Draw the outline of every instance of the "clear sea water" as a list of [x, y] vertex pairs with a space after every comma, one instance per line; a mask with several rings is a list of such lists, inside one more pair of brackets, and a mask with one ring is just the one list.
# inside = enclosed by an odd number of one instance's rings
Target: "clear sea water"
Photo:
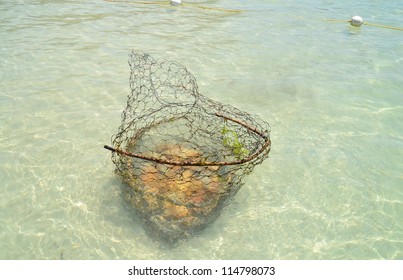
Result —
[[[354, 28], [347, 23], [325, 21], [324, 18], [347, 19], [358, 14], [370, 23], [403, 27], [403, 0], [378, 1], [272, 0], [197, 1], [204, 6], [246, 10], [239, 14], [195, 8], [106, 2], [101, 0], [79, 1], [36, 1], [0, 0], [0, 7], [0, 259], [156, 259], [403, 259], [403, 31], [366, 26]], [[157, 58], [173, 60], [187, 67], [196, 76], [201, 94], [259, 116], [271, 124], [272, 150], [268, 159], [250, 174], [235, 198], [215, 222], [189, 239], [172, 248], [150, 238], [140, 222], [123, 200], [120, 181], [115, 175], [109, 152], [103, 149], [119, 126], [129, 88], [128, 54], [132, 49], [142, 50]]]

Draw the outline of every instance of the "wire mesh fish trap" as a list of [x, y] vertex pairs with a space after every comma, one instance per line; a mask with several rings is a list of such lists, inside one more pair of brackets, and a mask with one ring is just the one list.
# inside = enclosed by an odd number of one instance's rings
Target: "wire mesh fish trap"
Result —
[[128, 97], [127, 106], [122, 115], [122, 121], [117, 134], [112, 137], [112, 147], [104, 146], [112, 152], [112, 160], [116, 167], [116, 172], [122, 179], [126, 186], [125, 197], [143, 220], [150, 231], [160, 239], [173, 243], [212, 222], [241, 187], [243, 177], [250, 172], [267, 157], [271, 146], [269, 124], [234, 107], [216, 102], [200, 94], [194, 76], [184, 67], [176, 63], [164, 60], [156, 60], [146, 53], [137, 53], [133, 51], [129, 56], [129, 64], [131, 69], [130, 82], [131, 93]]

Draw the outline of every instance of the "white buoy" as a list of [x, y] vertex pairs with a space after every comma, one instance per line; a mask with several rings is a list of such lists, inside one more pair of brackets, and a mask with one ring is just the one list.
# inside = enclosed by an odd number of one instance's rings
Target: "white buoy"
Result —
[[182, 1], [180, 0], [171, 0], [170, 3], [172, 6], [178, 6], [182, 4]]
[[363, 24], [364, 23], [362, 17], [358, 16], [353, 16], [350, 21], [350, 24], [355, 27], [361, 27]]

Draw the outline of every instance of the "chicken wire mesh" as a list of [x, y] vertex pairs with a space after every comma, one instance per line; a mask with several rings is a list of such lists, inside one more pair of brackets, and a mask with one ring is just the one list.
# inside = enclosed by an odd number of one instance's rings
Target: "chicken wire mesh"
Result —
[[125, 197], [137, 212], [151, 233], [159, 239], [173, 243], [188, 236], [193, 232], [208, 225], [219, 215], [220, 211], [240, 189], [243, 177], [250, 172], [267, 157], [271, 146], [269, 124], [234, 107], [214, 101], [200, 94], [194, 76], [184, 67], [176, 63], [165, 60], [156, 60], [146, 53], [132, 51], [129, 56], [131, 92], [128, 97], [126, 109], [122, 112], [122, 121], [117, 134], [112, 137], [112, 147], [105, 144], [105, 148], [112, 151], [112, 160], [116, 167], [116, 172], [122, 179], [125, 184]]

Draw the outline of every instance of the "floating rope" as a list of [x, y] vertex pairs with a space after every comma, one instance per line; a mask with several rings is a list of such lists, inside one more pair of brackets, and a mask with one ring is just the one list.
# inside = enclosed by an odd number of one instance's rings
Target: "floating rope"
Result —
[[351, 24], [351, 25], [355, 27], [359, 27], [363, 25], [365, 25], [383, 28], [395, 30], [403, 31], [403, 28], [396, 27], [384, 25], [374, 24], [366, 22], [364, 22], [362, 18], [359, 16], [353, 16], [350, 20], [346, 20], [330, 19], [325, 19], [326, 21], [335, 22], [347, 22]]
[[242, 10], [228, 9], [218, 8], [202, 6], [194, 4], [190, 4], [190, 3], [188, 4], [183, 4], [181, 5], [189, 6], [201, 9], [210, 10], [220, 11], [227, 12], [236, 13], [240, 13], [241, 11]]
[[154, 5], [172, 5], [168, 2], [153, 2], [137, 1], [133, 1], [117, 0], [105, 0], [103, 1], [110, 2], [124, 3], [131, 4], [137, 4]]
[[218, 11], [234, 13], [239, 13], [242, 11], [240, 10], [230, 9], [226, 9], [214, 7], [210, 7], [189, 3], [182, 3], [181, 1], [175, 0], [168, 2], [156, 2], [152, 1], [148, 2], [142, 1], [137, 1], [117, 0], [105, 0], [103, 1], [112, 2], [116, 2], [132, 4], [136, 4], [155, 5], [164, 5], [179, 6], [179, 5], [187, 7], [192, 7], [207, 10]]
[[403, 31], [403, 28], [389, 26], [376, 24], [368, 23], [363, 23], [366, 25], [377, 27], [390, 29], [394, 30], [398, 30]]

